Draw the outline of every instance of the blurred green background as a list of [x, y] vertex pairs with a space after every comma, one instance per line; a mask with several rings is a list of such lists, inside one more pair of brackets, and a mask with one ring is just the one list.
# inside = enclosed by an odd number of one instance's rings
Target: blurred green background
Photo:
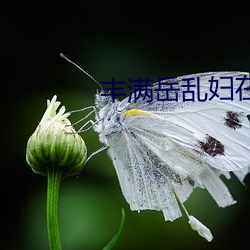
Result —
[[[1, 249], [47, 250], [48, 246], [46, 226], [46, 178], [34, 174], [25, 161], [26, 142], [35, 129], [46, 107], [46, 100], [56, 94], [68, 111], [92, 105], [97, 87], [93, 81], [59, 57], [59, 52], [64, 52], [100, 82], [110, 81], [112, 77], [120, 81], [147, 77], [155, 80], [162, 77], [217, 70], [250, 70], [250, 45], [248, 11], [241, 5], [237, 6], [234, 2], [219, 6], [218, 2], [176, 2], [94, 1], [90, 2], [58, 1], [27, 2], [23, 1], [2, 3], [1, 12], [1, 39], [2, 135], [2, 205]], [[214, 239], [210, 244], [190, 229], [185, 216], [173, 222], [165, 222], [161, 212], [153, 211], [132, 212], [122, 196], [114, 168], [105, 151], [90, 159], [79, 177], [71, 177], [62, 181], [60, 195], [60, 224], [63, 250], [102, 249], [113, 235], [119, 223], [121, 215], [121, 206], [125, 209], [126, 215], [125, 224], [121, 235], [114, 249], [225, 249], [233, 245], [241, 249], [248, 249], [249, 225], [249, 189], [240, 184], [234, 177], [226, 182], [237, 201], [236, 205], [223, 209], [218, 207], [205, 190], [196, 190], [185, 204], [189, 211], [211, 229]], [[82, 134], [90, 153], [101, 147], [97, 135], [92, 131]], [[76, 121], [84, 114], [78, 114], [71, 117], [71, 121]], [[250, 187], [250, 176], [245, 180], [246, 186]]]

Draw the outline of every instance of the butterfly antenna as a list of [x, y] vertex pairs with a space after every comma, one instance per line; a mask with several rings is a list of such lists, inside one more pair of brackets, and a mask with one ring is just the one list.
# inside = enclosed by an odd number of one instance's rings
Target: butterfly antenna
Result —
[[78, 65], [72, 61], [65, 55], [62, 53], [60, 53], [60, 57], [67, 61], [76, 67], [90, 78], [100, 86], [101, 90], [103, 89], [103, 88], [99, 82], [97, 80], [84, 70]]

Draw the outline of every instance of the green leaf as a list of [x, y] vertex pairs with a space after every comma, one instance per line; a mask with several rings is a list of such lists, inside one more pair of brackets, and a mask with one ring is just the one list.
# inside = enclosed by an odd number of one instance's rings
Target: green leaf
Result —
[[118, 228], [115, 234], [111, 240], [103, 249], [104, 250], [111, 250], [115, 244], [118, 239], [123, 227], [125, 219], [125, 212], [123, 208], [122, 209], [122, 216], [119, 227]]

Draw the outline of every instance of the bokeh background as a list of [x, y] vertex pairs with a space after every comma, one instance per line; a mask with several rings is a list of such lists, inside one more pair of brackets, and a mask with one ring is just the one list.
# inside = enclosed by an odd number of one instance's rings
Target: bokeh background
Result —
[[[77, 2], [73, 1], [9, 2], [1, 3], [1, 42], [1, 128], [2, 136], [1, 193], [2, 197], [1, 208], [2, 213], [1, 226], [1, 249], [47, 250], [48, 246], [46, 226], [46, 178], [33, 173], [25, 161], [26, 142], [35, 129], [46, 107], [46, 100], [56, 94], [68, 111], [92, 105], [97, 87], [93, 81], [74, 67], [60, 58], [59, 53], [64, 52], [100, 82], [110, 81], [112, 77], [121, 81], [128, 79], [148, 78], [156, 80], [162, 77], [217, 70], [250, 70], [250, 47], [248, 7], [236, 2], [201, 1], [188, 2], [166, 1], [87, 1]], [[210, 228], [215, 238], [210, 244], [189, 228], [186, 215], [173, 222], [165, 222], [161, 212], [153, 211], [132, 212], [122, 196], [114, 168], [105, 151], [90, 159], [79, 177], [72, 177], [62, 180], [60, 194], [60, 225], [63, 250], [102, 249], [111, 238], [119, 224], [122, 206], [126, 213], [125, 224], [121, 235], [114, 249], [225, 249], [234, 244], [239, 249], [248, 249], [249, 229], [249, 197], [250, 176], [245, 179], [246, 188], [234, 178], [225, 181], [238, 202], [233, 206], [223, 209], [218, 207], [205, 190], [196, 190], [185, 204], [189, 212], [194, 215]], [[87, 145], [89, 154], [101, 147], [96, 134], [90, 130], [82, 135]], [[75, 114], [70, 120], [76, 121], [84, 114]]]

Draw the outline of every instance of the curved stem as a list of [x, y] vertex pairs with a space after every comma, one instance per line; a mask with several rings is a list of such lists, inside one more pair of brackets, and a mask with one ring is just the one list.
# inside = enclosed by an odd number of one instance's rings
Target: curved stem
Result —
[[48, 168], [48, 172], [47, 193], [47, 222], [48, 236], [50, 248], [50, 250], [61, 250], [60, 234], [59, 227], [59, 210], [58, 212], [59, 205], [58, 207], [59, 199], [59, 193], [60, 183], [62, 172], [60, 168], [56, 167], [51, 167], [53, 168]]
[[122, 209], [122, 216], [120, 224], [115, 234], [111, 240], [102, 250], [111, 250], [115, 244], [119, 237], [123, 227], [125, 219], [125, 212], [123, 208]]

